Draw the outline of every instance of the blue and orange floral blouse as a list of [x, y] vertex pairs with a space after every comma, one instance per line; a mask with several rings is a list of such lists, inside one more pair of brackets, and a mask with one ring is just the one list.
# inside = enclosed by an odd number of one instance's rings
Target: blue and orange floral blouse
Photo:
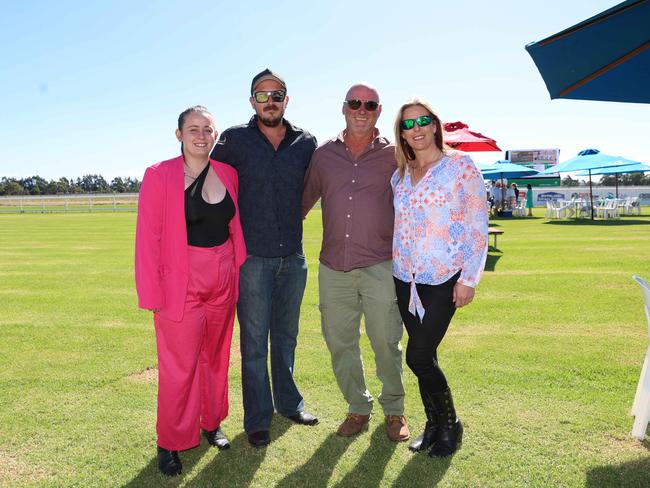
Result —
[[460, 152], [448, 152], [437, 165], [433, 166], [414, 187], [411, 183], [410, 170], [407, 166], [404, 178], [400, 179], [399, 170], [392, 175], [391, 182], [394, 194], [395, 226], [393, 241], [393, 273], [396, 278], [411, 285], [409, 312], [424, 318], [424, 310], [414, 284], [438, 285], [447, 281], [460, 271], [458, 282], [474, 288], [479, 282], [486, 260], [488, 244], [488, 217], [486, 193], [482, 176], [469, 156]]

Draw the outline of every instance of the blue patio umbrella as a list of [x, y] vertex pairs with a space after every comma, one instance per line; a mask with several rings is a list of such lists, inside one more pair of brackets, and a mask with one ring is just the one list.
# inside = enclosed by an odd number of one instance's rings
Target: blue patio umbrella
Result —
[[539, 173], [539, 175], [568, 172], [574, 172], [586, 170], [589, 176], [590, 200], [592, 209], [591, 217], [593, 220], [593, 197], [591, 175], [594, 170], [633, 164], [639, 163], [619, 156], [613, 156], [602, 153], [596, 149], [587, 149], [578, 153], [578, 155], [554, 166], [552, 166]]
[[627, 0], [578, 24], [540, 41], [531, 43], [525, 47], [535, 63], [544, 81], [552, 99], [560, 98], [645, 103], [650, 103], [650, 0]]
[[602, 153], [596, 149], [587, 149], [579, 152], [577, 156], [550, 167], [538, 173], [542, 175], [566, 172], [573, 172], [585, 170], [590, 171], [598, 169], [633, 164], [639, 163], [636, 161], [629, 160], [620, 156], [613, 156]]
[[525, 176], [530, 176], [538, 173], [539, 171], [525, 166], [512, 163], [506, 160], [501, 160], [490, 166], [486, 166], [480, 170], [486, 178], [492, 175], [498, 175], [502, 178], [519, 178]]
[[[597, 169], [591, 172], [591, 175], [608, 175], [615, 174], [616, 197], [618, 198], [618, 175], [621, 174], [645, 172], [650, 172], [650, 165], [639, 163], [624, 165], [606, 168]], [[581, 172], [576, 174], [579, 176], [585, 176], [589, 175], [589, 172]]]
[[506, 160], [500, 160], [490, 166], [487, 166], [483, 169], [481, 169], [484, 179], [501, 179], [502, 183], [502, 197], [504, 196], [503, 179], [517, 178], [525, 176], [530, 176], [538, 173], [538, 170], [521, 165], [514, 164]]
[[[642, 163], [634, 163], [636, 164], [631, 164], [613, 167], [605, 168], [598, 169], [591, 172], [592, 175], [624, 174], [628, 173], [649, 172], [650, 170], [650, 166]], [[576, 174], [578, 176], [586, 176], [590, 173], [584, 171]]]

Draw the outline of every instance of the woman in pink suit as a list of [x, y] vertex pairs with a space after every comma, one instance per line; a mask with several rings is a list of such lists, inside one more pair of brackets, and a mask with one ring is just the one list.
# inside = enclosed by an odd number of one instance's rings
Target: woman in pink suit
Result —
[[161, 471], [168, 476], [179, 475], [182, 467], [177, 451], [196, 447], [200, 442], [200, 429], [204, 431], [209, 443], [221, 449], [229, 448], [229, 443], [219, 426], [228, 413], [227, 375], [238, 285], [239, 268], [246, 258], [246, 253], [237, 204], [238, 181], [237, 172], [231, 167], [208, 158], [217, 136], [213, 117], [204, 107], [196, 106], [184, 111], [179, 117], [176, 137], [181, 143], [182, 156], [155, 164], [146, 170], [139, 195], [136, 237], [135, 270], [139, 307], [153, 311], [157, 345], [159, 378], [157, 425], [158, 464]]

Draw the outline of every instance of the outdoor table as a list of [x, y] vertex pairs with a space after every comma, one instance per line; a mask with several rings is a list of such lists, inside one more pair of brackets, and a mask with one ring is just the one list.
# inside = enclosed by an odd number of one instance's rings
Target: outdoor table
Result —
[[563, 204], [568, 208], [571, 207], [574, 214], [570, 217], [579, 218], [582, 209], [586, 210], [589, 215], [591, 211], [589, 201], [580, 199], [576, 199], [578, 200], [573, 200], [567, 201]]
[[504, 230], [492, 227], [488, 227], [488, 239], [490, 235], [494, 235], [494, 243], [493, 248], [498, 250], [497, 245], [497, 236], [503, 234]]
[[570, 201], [564, 200], [559, 200], [557, 203], [561, 212], [562, 210], [566, 211], [570, 211], [571, 213], [572, 214], [567, 217], [569, 218], [573, 217], [576, 213], [577, 211], [578, 210], [574, 209], [573, 201], [569, 200]]

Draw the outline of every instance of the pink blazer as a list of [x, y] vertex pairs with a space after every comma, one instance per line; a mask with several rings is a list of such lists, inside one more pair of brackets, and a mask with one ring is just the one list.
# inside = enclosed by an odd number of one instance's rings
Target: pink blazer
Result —
[[[146, 170], [139, 195], [135, 250], [135, 276], [139, 307], [147, 309], [160, 309], [160, 314], [167, 319], [177, 321], [182, 320], [188, 282], [187, 236], [184, 203], [184, 158], [180, 156], [175, 158], [152, 165]], [[236, 274], [235, 292], [238, 296], [239, 268], [246, 259], [246, 250], [241, 226], [237, 201], [238, 191], [238, 176], [234, 168], [220, 162], [209, 160], [212, 167], [226, 188], [235, 204], [235, 215], [229, 224], [230, 234], [234, 249]]]

